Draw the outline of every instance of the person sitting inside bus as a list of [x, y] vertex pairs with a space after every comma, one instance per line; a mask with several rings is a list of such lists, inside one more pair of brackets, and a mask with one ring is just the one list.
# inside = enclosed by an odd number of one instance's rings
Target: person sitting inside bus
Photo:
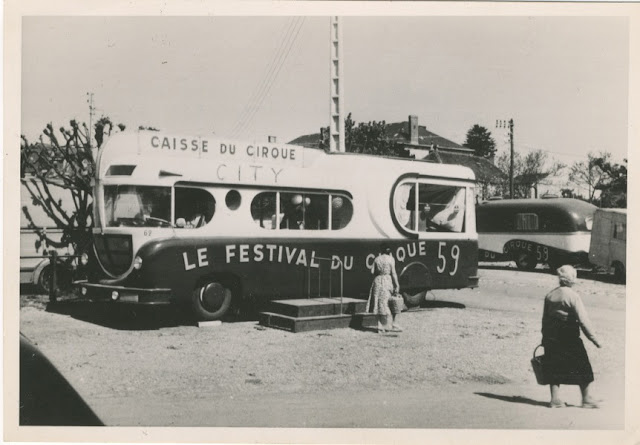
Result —
[[281, 229], [302, 230], [305, 228], [305, 218], [306, 208], [310, 203], [310, 198], [304, 198], [299, 194], [291, 196], [291, 205], [285, 211], [284, 217], [280, 226]]
[[198, 228], [202, 227], [208, 223], [212, 218], [215, 211], [215, 201], [210, 201], [204, 202], [198, 201], [196, 204], [196, 209], [192, 216], [186, 223], [186, 228]]

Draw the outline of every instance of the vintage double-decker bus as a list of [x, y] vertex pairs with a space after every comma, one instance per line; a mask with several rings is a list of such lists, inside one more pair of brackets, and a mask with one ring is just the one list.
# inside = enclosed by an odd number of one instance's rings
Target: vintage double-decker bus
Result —
[[521, 199], [490, 201], [478, 205], [476, 209], [477, 226], [480, 262], [514, 261], [520, 270], [533, 270], [540, 264], [546, 264], [554, 271], [563, 264], [588, 264], [588, 255], [594, 214], [597, 208], [593, 205], [584, 201], [568, 198], [552, 198], [548, 199]]
[[392, 249], [403, 294], [412, 303], [429, 289], [474, 287], [478, 285], [473, 172], [465, 167], [355, 154], [333, 153], [292, 145], [269, 143], [249, 143], [204, 137], [185, 137], [147, 131], [114, 134], [101, 149], [97, 161], [94, 197], [94, 248], [101, 275], [77, 283], [89, 298], [142, 304], [187, 303], [198, 320], [219, 320], [233, 306], [257, 309], [267, 300], [342, 295], [353, 298], [367, 298], [372, 278], [373, 261], [385, 241]]

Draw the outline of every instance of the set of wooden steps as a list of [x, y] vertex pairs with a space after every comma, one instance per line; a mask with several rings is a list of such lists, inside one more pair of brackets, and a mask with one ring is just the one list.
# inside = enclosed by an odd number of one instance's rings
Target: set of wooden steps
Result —
[[351, 328], [360, 329], [373, 328], [378, 324], [374, 314], [365, 313], [367, 301], [358, 299], [346, 298], [325, 298], [277, 300], [271, 302], [267, 311], [259, 314], [259, 323], [264, 326], [282, 329], [293, 332], [297, 332], [343, 328]]

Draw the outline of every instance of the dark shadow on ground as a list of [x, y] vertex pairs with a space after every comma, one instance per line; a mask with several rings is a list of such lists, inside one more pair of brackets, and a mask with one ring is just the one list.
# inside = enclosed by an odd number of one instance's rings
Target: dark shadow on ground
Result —
[[432, 299], [427, 299], [421, 303], [419, 307], [415, 308], [409, 309], [409, 311], [417, 309], [429, 309], [444, 308], [465, 309], [466, 305], [456, 302], [447, 301]]
[[[625, 284], [625, 283], [618, 281], [614, 275], [602, 270], [596, 268], [592, 269], [585, 267], [576, 267], [578, 275], [578, 278], [583, 279], [597, 281], [610, 284]], [[535, 269], [531, 271], [526, 271], [520, 270], [516, 267], [507, 263], [496, 264], [494, 263], [479, 263], [479, 269], [509, 271], [516, 271], [528, 273], [543, 273], [555, 275], [555, 272], [546, 266], [539, 266]]]
[[531, 399], [526, 397], [518, 396], [508, 396], [489, 393], [481, 392], [475, 392], [474, 394], [489, 398], [500, 400], [508, 402], [515, 403], [527, 404], [535, 406], [548, 407], [550, 403]]
[[193, 324], [186, 316], [184, 312], [172, 305], [160, 306], [139, 306], [120, 304], [111, 304], [104, 302], [94, 302], [87, 300], [75, 299], [77, 300], [66, 300], [47, 304], [45, 311], [69, 316], [79, 320], [118, 330], [149, 330]]

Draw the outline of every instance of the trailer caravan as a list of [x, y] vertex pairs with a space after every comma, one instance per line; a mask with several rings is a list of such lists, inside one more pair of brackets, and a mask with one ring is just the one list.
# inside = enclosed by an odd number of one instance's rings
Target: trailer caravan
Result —
[[593, 265], [605, 268], [608, 270], [613, 270], [616, 278], [620, 281], [626, 281], [626, 261], [627, 213], [626, 209], [599, 209], [595, 212], [589, 254], [589, 260]]

